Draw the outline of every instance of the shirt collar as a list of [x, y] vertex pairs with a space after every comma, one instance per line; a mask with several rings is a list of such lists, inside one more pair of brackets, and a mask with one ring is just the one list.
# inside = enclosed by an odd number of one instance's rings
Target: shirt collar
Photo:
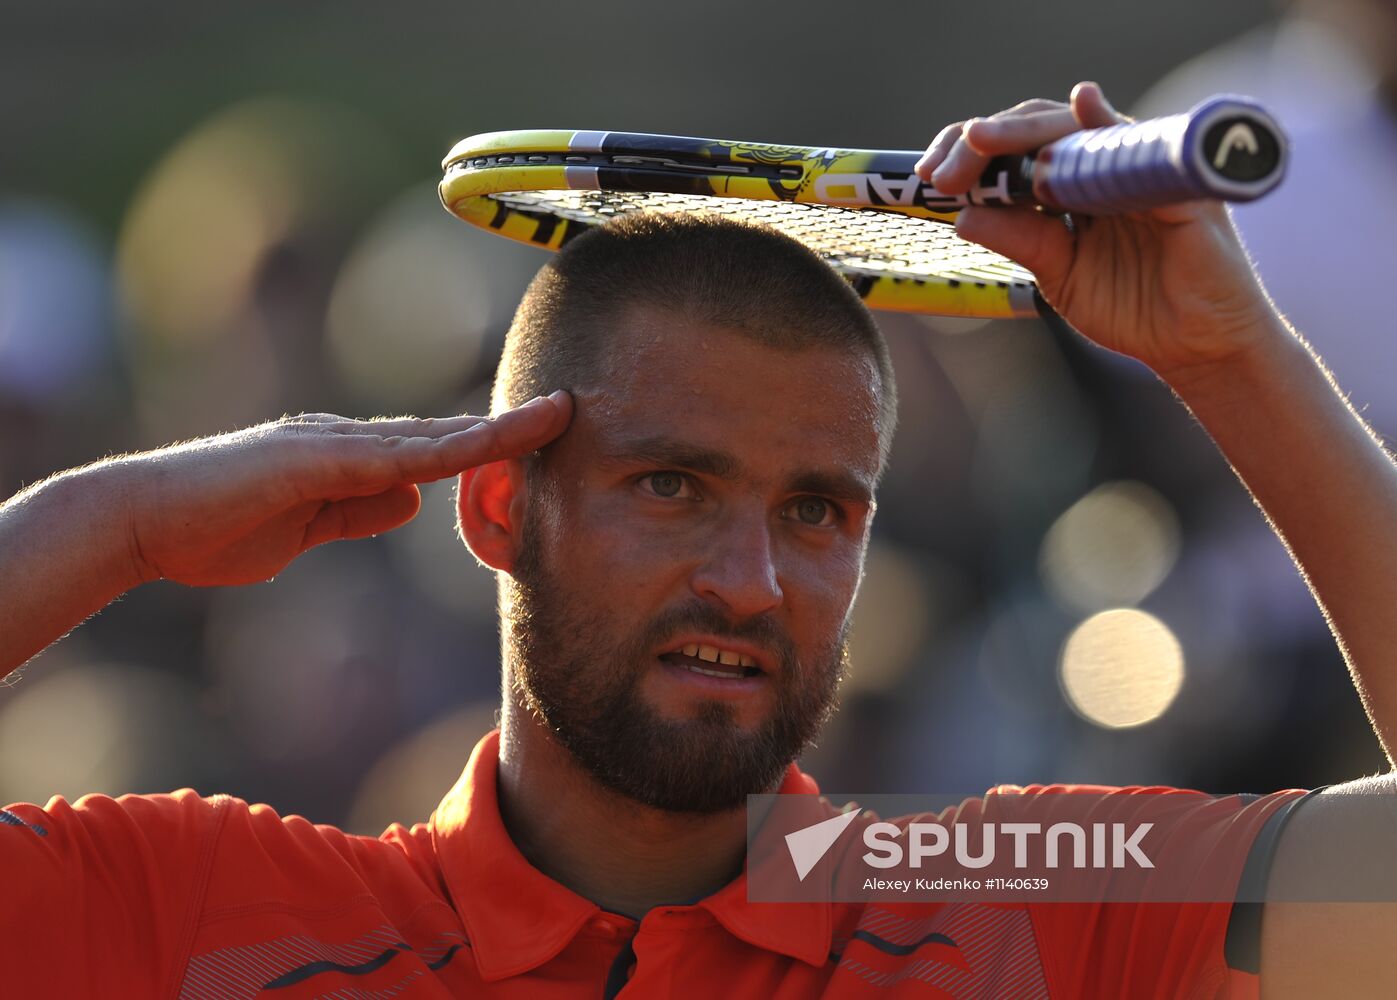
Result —
[[[600, 908], [534, 868], [511, 841], [499, 812], [497, 793], [499, 730], [493, 730], [477, 743], [462, 774], [431, 817], [434, 851], [453, 903], [465, 926], [480, 975], [488, 982], [522, 974], [558, 955]], [[789, 903], [748, 903], [746, 872], [695, 905], [707, 909], [728, 932], [752, 945], [820, 966], [830, 952], [832, 918], [829, 904]], [[787, 769], [778, 793], [818, 795], [818, 786], [793, 763]]]
[[[787, 903], [749, 902], [746, 863], [743, 872], [734, 880], [698, 904], [711, 912], [717, 921], [735, 936], [755, 946], [786, 955], [817, 967], [825, 964], [831, 951], [833, 915], [831, 903], [791, 902]], [[793, 825], [803, 827], [829, 817], [837, 812], [821, 797], [815, 780], [790, 763], [777, 794], [809, 796], [803, 801], [801, 812], [809, 811], [810, 815], [806, 821], [796, 821]], [[797, 813], [783, 814], [783, 821]], [[822, 877], [829, 879], [827, 871]]]

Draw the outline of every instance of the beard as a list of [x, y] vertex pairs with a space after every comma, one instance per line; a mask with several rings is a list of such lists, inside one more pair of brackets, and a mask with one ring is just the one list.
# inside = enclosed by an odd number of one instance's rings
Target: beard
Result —
[[[789, 764], [809, 746], [836, 709], [838, 688], [848, 671], [848, 615], [839, 632], [807, 662], [798, 658], [786, 630], [766, 615], [735, 624], [711, 604], [698, 599], [666, 610], [626, 637], [608, 616], [605, 602], [583, 608], [577, 592], [545, 561], [538, 526], [529, 516], [512, 578], [504, 578], [505, 656], [514, 698], [603, 786], [642, 805], [675, 813], [709, 814], [743, 807], [747, 795], [773, 791]], [[671, 637], [688, 630], [753, 642], [774, 653], [777, 663], [766, 679], [774, 688], [774, 708], [754, 731], [738, 725], [731, 706], [717, 700], [701, 700], [689, 719], [664, 719], [641, 695], [643, 673], [660, 667], [654, 651]]]

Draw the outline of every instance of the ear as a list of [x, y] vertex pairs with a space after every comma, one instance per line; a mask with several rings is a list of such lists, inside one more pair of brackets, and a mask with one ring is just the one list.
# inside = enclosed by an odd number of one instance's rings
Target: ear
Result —
[[457, 501], [458, 525], [463, 541], [479, 561], [493, 569], [512, 572], [517, 551], [527, 495], [525, 473], [522, 462], [516, 458], [489, 463], [463, 472], [458, 478]]

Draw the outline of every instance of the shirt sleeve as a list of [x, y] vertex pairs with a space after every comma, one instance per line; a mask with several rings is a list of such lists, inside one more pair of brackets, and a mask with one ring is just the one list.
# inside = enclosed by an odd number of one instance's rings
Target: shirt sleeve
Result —
[[[1189, 902], [1110, 901], [1036, 904], [1029, 907], [1047, 975], [1056, 995], [1080, 997], [1256, 998], [1259, 988], [1253, 956], [1259, 936], [1260, 894], [1282, 824], [1305, 793], [1294, 789], [1265, 796], [1233, 795], [1220, 797], [1173, 789], [1101, 789], [1106, 808], [1114, 820], [1126, 821], [1140, 809], [1156, 820], [1168, 815], [1161, 852], [1188, 858], [1188, 865], [1160, 863], [1171, 881], [1167, 894]], [[1164, 793], [1172, 797], [1166, 811], [1155, 806]], [[1030, 794], [1053, 789], [1024, 789]]]
[[57, 796], [45, 807], [16, 803], [0, 810], [0, 936], [6, 960], [0, 966], [0, 996], [172, 997], [195, 926], [228, 799], [220, 795], [206, 800], [190, 788], [166, 795], [85, 796], [72, 804]]

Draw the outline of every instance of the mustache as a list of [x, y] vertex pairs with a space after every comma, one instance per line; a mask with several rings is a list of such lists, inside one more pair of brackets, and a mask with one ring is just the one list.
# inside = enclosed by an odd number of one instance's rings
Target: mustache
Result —
[[642, 654], [681, 632], [688, 631], [703, 631], [719, 638], [728, 638], [746, 641], [771, 651], [785, 667], [795, 664], [794, 644], [784, 627], [772, 617], [763, 615], [735, 622], [710, 603], [696, 600], [667, 609], [649, 623], [639, 641], [640, 650]]

